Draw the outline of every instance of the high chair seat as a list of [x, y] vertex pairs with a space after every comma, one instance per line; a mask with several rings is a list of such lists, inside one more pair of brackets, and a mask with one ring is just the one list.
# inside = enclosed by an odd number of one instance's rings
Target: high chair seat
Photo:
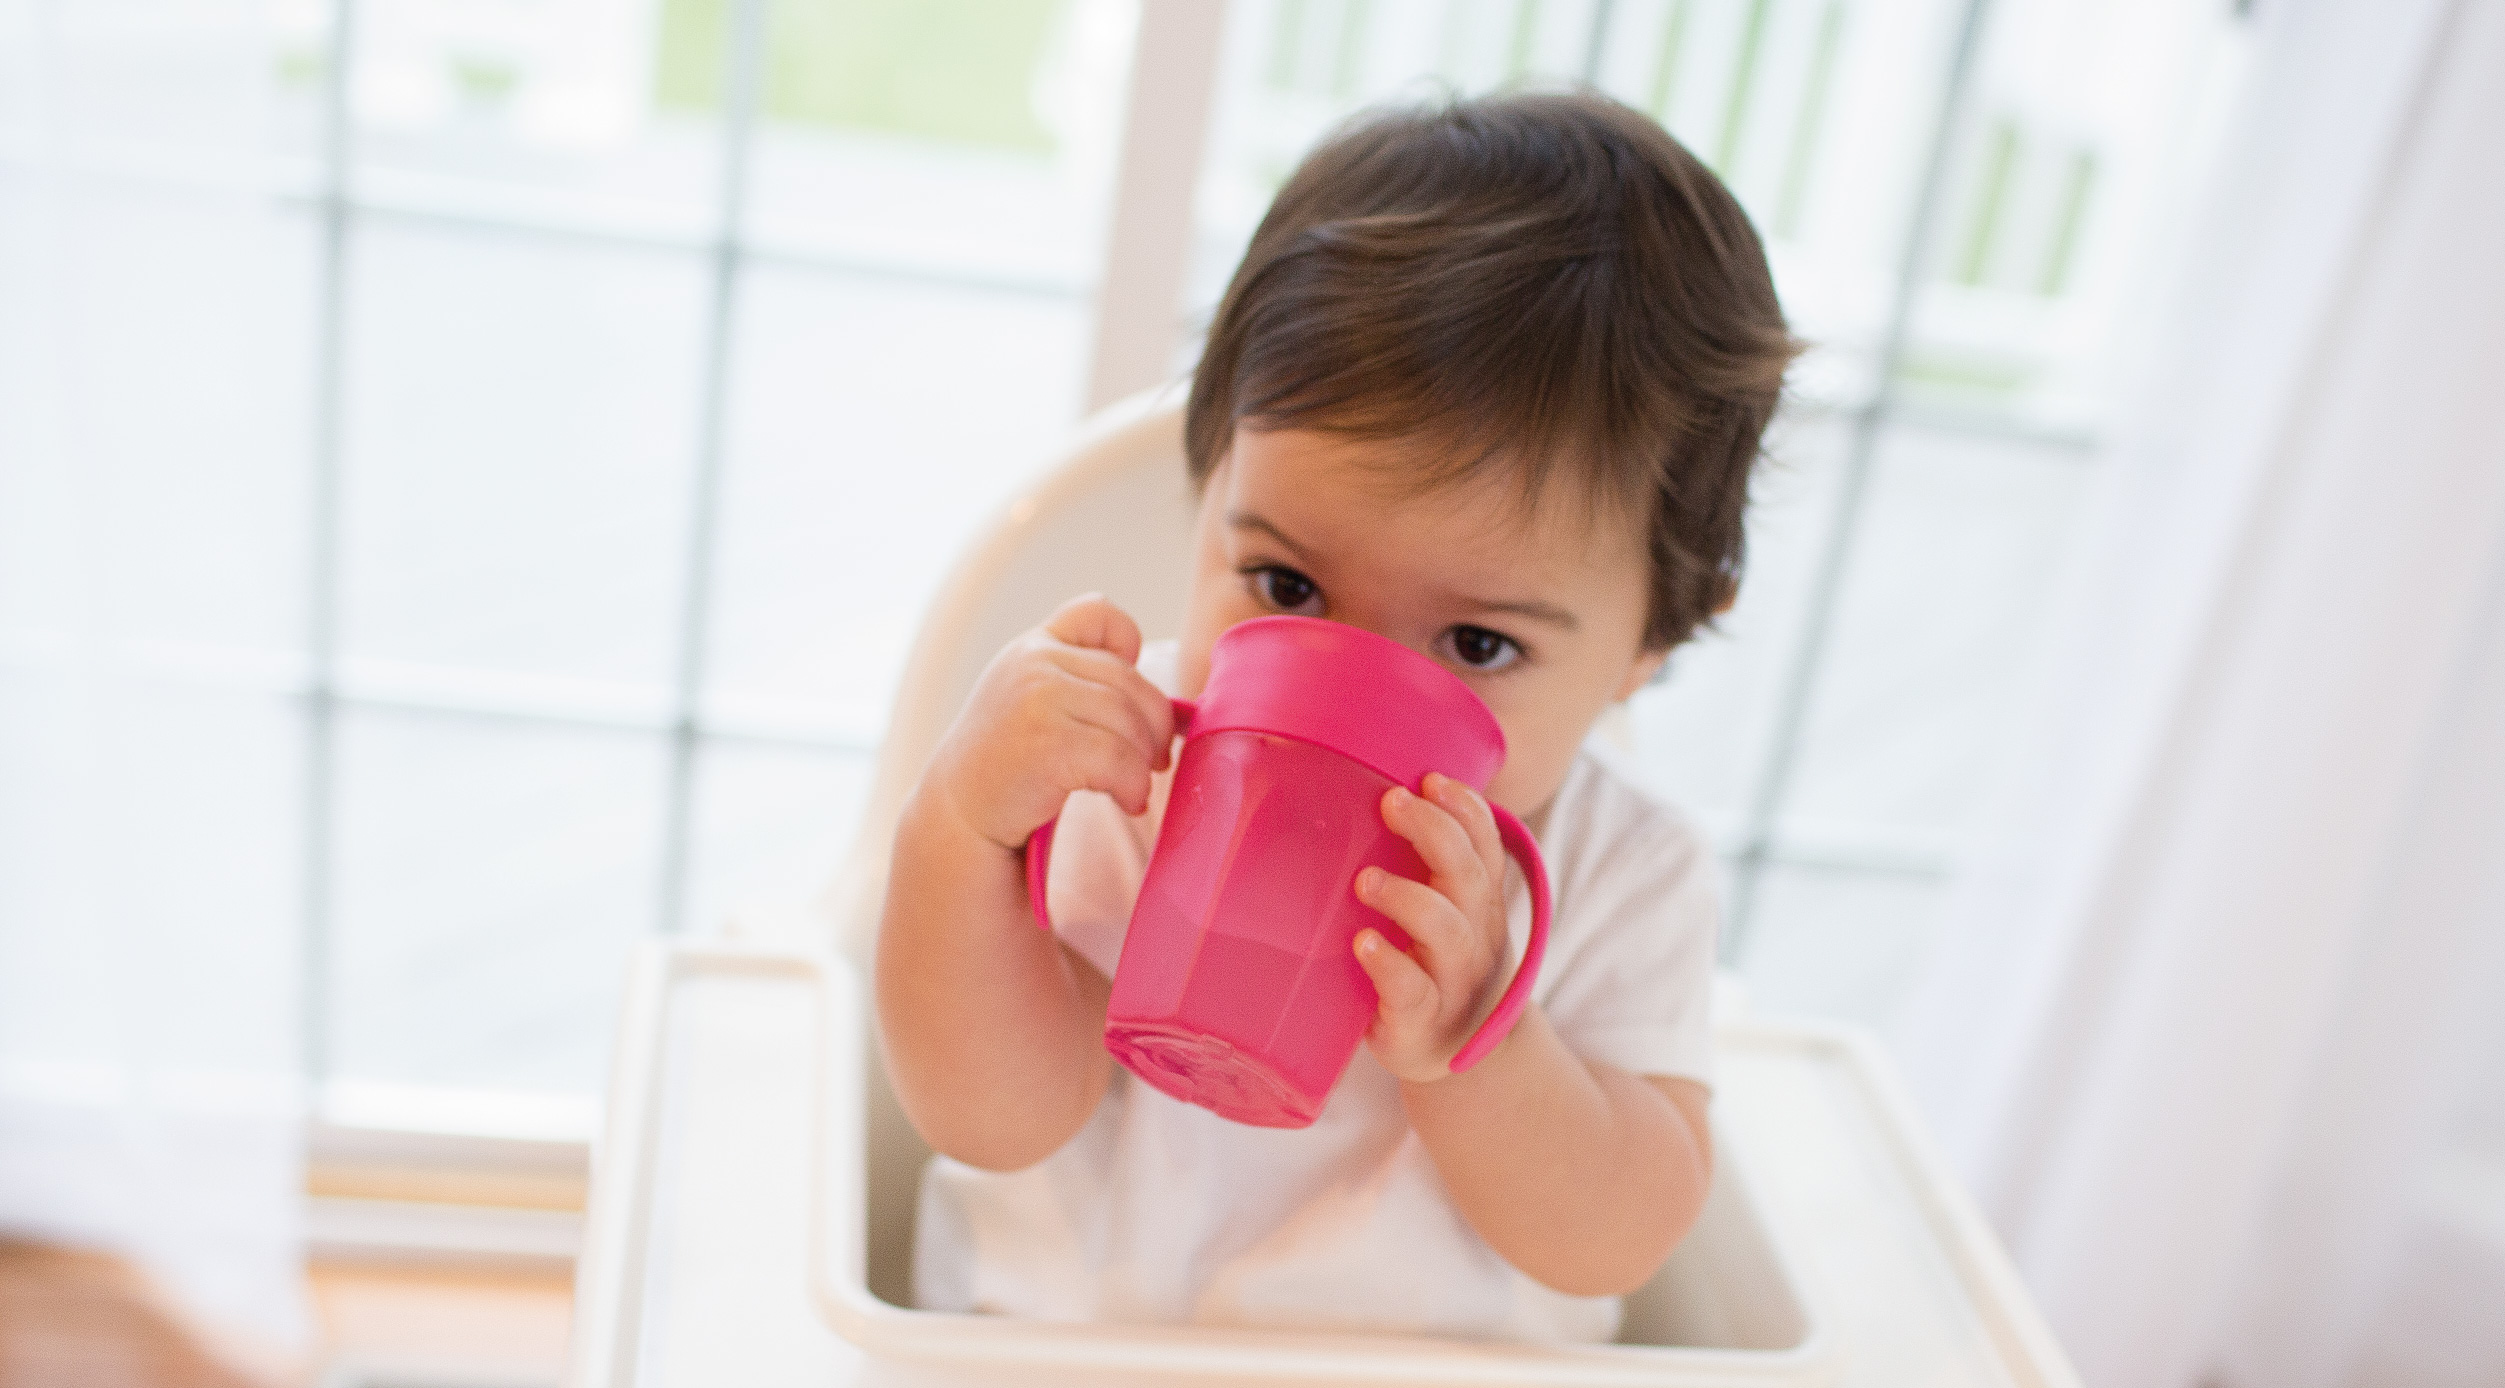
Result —
[[815, 907], [737, 923], [732, 943], [659, 942], [640, 950], [624, 1011], [577, 1277], [576, 1326], [568, 1382], [585, 1388], [686, 1383], [1217, 1384], [1295, 1382], [1726, 1385], [1995, 1384], [2068, 1388], [2076, 1382], [1980, 1219], [1929, 1155], [1874, 1046], [1848, 1032], [1722, 1016], [1714, 1115], [1718, 1170], [1705, 1215], [1659, 1275], [1630, 1298], [1620, 1345], [1545, 1347], [1395, 1337], [1069, 1325], [918, 1312], [906, 1305], [915, 1192], [928, 1151], [898, 1110], [875, 1052], [862, 984], [897, 814], [911, 785], [991, 654], [1075, 593], [1099, 590], [1132, 613], [1150, 640], [1179, 632], [1192, 539], [1177, 399], [1148, 396], [1114, 407], [1083, 428], [1066, 456], [999, 516], [957, 564], [925, 619], [909, 658], [851, 858]]
[[870, 791], [846, 863], [823, 898], [839, 952], [865, 960], [886, 884], [888, 851], [903, 802], [987, 663], [1006, 643], [1079, 594], [1098, 592], [1132, 615], [1148, 641], [1179, 636], [1184, 613], [1184, 581], [1190, 570], [1193, 505], [1184, 466], [1181, 401], [1170, 391], [1152, 391], [1111, 406], [1081, 427], [1060, 459], [997, 514], [953, 566], [917, 630], [882, 739]]

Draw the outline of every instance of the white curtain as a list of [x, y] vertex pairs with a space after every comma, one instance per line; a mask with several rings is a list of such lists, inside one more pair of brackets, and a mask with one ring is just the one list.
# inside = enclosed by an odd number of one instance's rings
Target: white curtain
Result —
[[2294, 0], [2264, 6], [2246, 107], [2204, 229], [2191, 246], [2083, 552], [2038, 737], [1959, 892], [1942, 944], [1895, 1037], [1913, 1085], [2090, 1384], [2109, 1387], [2505, 1384], [2505, 1034], [2493, 1021], [2505, 999], [2505, 6], [2486, 0]]
[[301, 548], [310, 216], [272, 197], [273, 75], [283, 58], [262, 5], [241, 0], [0, 0], [0, 1234], [121, 1253], [153, 1277], [173, 1306], [250, 1367], [285, 1363], [309, 1338], [298, 1233], [303, 1195], [299, 1001], [300, 712], [288, 686], [301, 666]]

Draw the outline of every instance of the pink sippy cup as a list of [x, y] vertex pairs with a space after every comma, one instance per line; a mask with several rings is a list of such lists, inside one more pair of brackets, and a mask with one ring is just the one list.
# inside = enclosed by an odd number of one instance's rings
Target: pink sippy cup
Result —
[[[1405, 931], [1355, 898], [1352, 879], [1369, 864], [1421, 881], [1429, 874], [1413, 848], [1381, 822], [1380, 799], [1393, 784], [1416, 789], [1433, 770], [1483, 791], [1506, 757], [1500, 726], [1467, 685], [1430, 659], [1362, 628], [1311, 618], [1275, 615], [1234, 625], [1215, 642], [1207, 686], [1197, 703], [1175, 700], [1176, 726], [1185, 736], [1160, 834], [1125, 938], [1108, 1005], [1105, 1045], [1124, 1066], [1158, 1090], [1245, 1124], [1290, 1128], [1311, 1125], [1373, 1019], [1377, 993], [1351, 950], [1357, 932], [1370, 925], [1405, 949]], [[1534, 919], [1522, 962], [1495, 1008], [1451, 1063], [1465, 1071], [1505, 1038], [1524, 1005], [1544, 953], [1551, 909], [1548, 880], [1534, 840], [1515, 815], [1491, 805], [1506, 848], [1521, 864], [1531, 889]], [[1039, 921], [1050, 928], [1045, 889], [1052, 824], [1032, 836], [1026, 857], [1030, 896]]]

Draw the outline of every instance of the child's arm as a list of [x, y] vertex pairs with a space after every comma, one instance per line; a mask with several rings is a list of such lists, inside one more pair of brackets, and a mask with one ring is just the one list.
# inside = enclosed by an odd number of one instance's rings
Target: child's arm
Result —
[[1075, 789], [1102, 790], [1135, 815], [1148, 807], [1151, 777], [1169, 758], [1173, 719], [1168, 699], [1133, 668], [1142, 638], [1131, 618], [1100, 598], [1082, 598], [1006, 648], [988, 667], [901, 814], [876, 953], [877, 1010], [894, 1088], [907, 1115], [934, 1149], [981, 1168], [1011, 1171], [1048, 1157], [1083, 1125], [1105, 1090], [1111, 1062], [1101, 1043], [1107, 988], [1104, 978], [1036, 925], [1028, 901], [1022, 849], [1031, 831], [1052, 819]]
[[1456, 1205], [1481, 1236], [1519, 1270], [1559, 1291], [1582, 1295], [1625, 1294], [1646, 1280], [1695, 1221], [1712, 1174], [1705, 1089], [1691, 1080], [1640, 1076], [1572, 1054], [1536, 1007], [1525, 1008], [1508, 1039], [1466, 1073], [1451, 1074], [1448, 1064], [1482, 1016], [1507, 950], [1502, 888], [1505, 855], [1486, 804], [1459, 782], [1431, 775], [1424, 797], [1395, 789], [1384, 798], [1384, 821], [1416, 847], [1431, 871], [1426, 884], [1369, 869], [1356, 884], [1360, 899], [1400, 924], [1414, 943], [1406, 954], [1372, 930], [1360, 932], [1355, 947], [1381, 998], [1368, 1045], [1401, 1083], [1407, 1116], [1427, 1147]]

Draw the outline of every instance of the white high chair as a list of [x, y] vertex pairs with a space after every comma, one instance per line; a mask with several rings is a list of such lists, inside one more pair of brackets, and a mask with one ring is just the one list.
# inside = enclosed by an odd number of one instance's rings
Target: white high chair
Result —
[[1147, 395], [1114, 407], [1084, 427], [1061, 462], [996, 520], [957, 564], [921, 626], [904, 675], [852, 855], [816, 909], [738, 923], [730, 943], [664, 942], [641, 951], [624, 1011], [580, 1262], [569, 1383], [589, 1388], [636, 1384], [1442, 1383], [1729, 1385], [1920, 1384], [2070, 1388], [2076, 1381], [1980, 1221], [1927, 1154], [1872, 1047], [1835, 1029], [1725, 1019], [1719, 1030], [1715, 1187], [1697, 1227], [1654, 1280], [1630, 1298], [1620, 1345], [1560, 1347], [1475, 1344], [1417, 1338], [1048, 1324], [910, 1310], [908, 1256], [923, 1145], [897, 1107], [875, 1055], [862, 987], [895, 821], [911, 785], [991, 654], [1075, 593], [1100, 590], [1131, 613], [1151, 640], [1180, 630], [1192, 512], [1182, 462], [1179, 402]]

